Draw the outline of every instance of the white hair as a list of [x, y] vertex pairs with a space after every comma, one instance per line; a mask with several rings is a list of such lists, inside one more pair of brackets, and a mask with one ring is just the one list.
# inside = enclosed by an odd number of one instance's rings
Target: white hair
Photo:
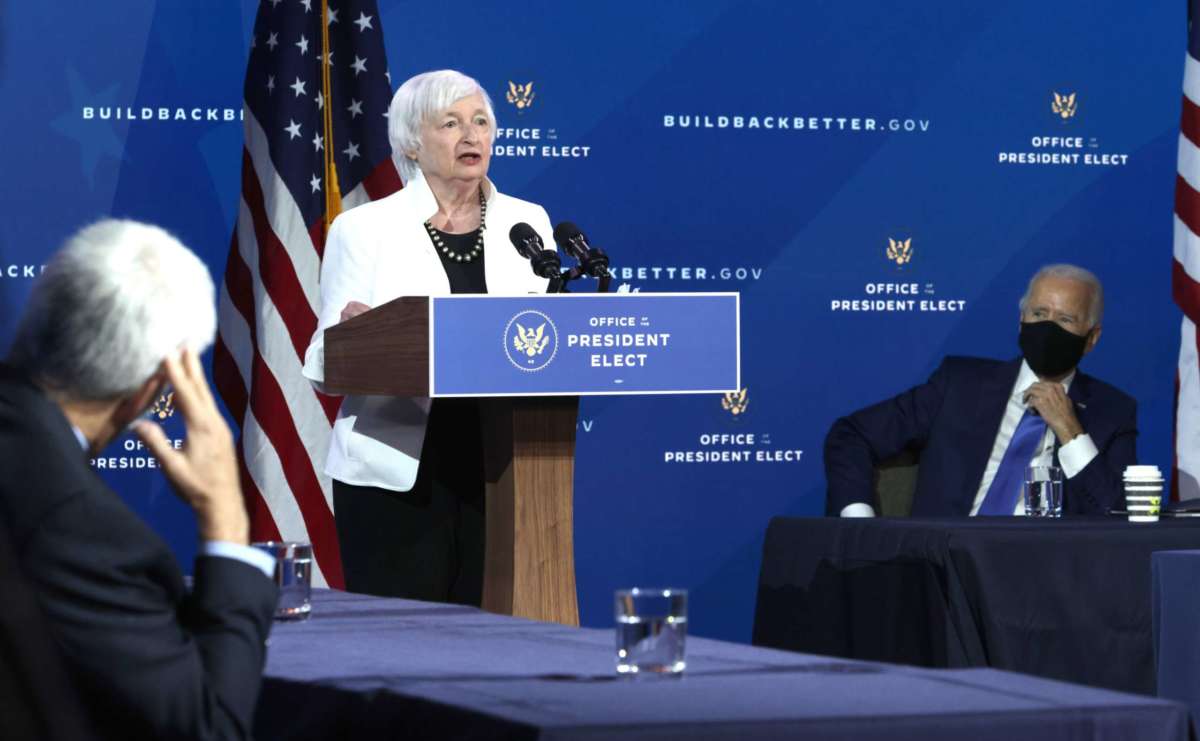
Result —
[[1053, 277], [1081, 282], [1088, 286], [1090, 290], [1090, 297], [1087, 321], [1090, 327], [1094, 327], [1099, 324], [1103, 316], [1104, 302], [1104, 295], [1102, 286], [1095, 274], [1084, 268], [1069, 264], [1051, 264], [1043, 267], [1036, 272], [1029, 282], [1025, 292], [1019, 302], [1019, 309], [1023, 315], [1035, 284], [1044, 277]]
[[492, 101], [486, 91], [476, 80], [455, 70], [439, 70], [419, 74], [405, 81], [396, 92], [390, 104], [388, 115], [388, 134], [394, 160], [405, 183], [420, 176], [420, 169], [416, 161], [406, 155], [420, 150], [421, 127], [459, 100], [477, 93], [481, 95], [490, 126], [495, 130], [496, 122]]
[[79, 400], [112, 400], [132, 393], [156, 372], [163, 358], [188, 346], [199, 354], [211, 344], [216, 330], [215, 289], [208, 270], [198, 257], [172, 236], [158, 227], [127, 220], [106, 219], [79, 230], [53, 257], [35, 283], [17, 329], [9, 360], [52, 389]]

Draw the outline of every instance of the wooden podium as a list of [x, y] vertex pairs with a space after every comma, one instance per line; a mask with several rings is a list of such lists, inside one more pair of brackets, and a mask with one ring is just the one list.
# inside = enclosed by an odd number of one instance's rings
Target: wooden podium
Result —
[[[574, 562], [573, 521], [573, 472], [578, 396], [524, 397], [480, 398], [485, 462], [486, 494], [486, 534], [483, 608], [493, 612], [576, 626], [579, 622]], [[328, 329], [325, 335], [325, 385], [330, 393], [340, 394], [421, 397], [430, 395], [429, 298], [404, 296]]]

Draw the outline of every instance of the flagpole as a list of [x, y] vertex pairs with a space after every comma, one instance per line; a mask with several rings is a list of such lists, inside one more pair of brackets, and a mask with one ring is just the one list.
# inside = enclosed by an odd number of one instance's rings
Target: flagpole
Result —
[[323, 239], [327, 235], [331, 223], [341, 211], [341, 196], [334, 156], [335, 149], [333, 131], [331, 75], [331, 66], [329, 30], [329, 15], [328, 0], [321, 0], [322, 68], [322, 87], [325, 104], [322, 111], [325, 146], [323, 160], [324, 166], [325, 198]]

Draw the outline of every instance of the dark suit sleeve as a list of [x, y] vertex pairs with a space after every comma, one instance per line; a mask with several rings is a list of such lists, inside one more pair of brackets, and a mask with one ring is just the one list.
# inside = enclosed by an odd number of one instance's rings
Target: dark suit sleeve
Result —
[[1064, 509], [1075, 514], [1104, 514], [1121, 504], [1124, 496], [1122, 473], [1126, 467], [1137, 463], [1136, 447], [1137, 423], [1136, 403], [1130, 400], [1118, 417], [1115, 431], [1097, 440], [1098, 434], [1092, 434], [1093, 442], [1097, 444], [1098, 454], [1088, 464], [1073, 477], [1066, 481]]
[[824, 459], [828, 487], [826, 513], [837, 516], [846, 505], [857, 502], [874, 504], [874, 468], [877, 463], [894, 456], [906, 449], [923, 447], [947, 392], [950, 374], [948, 358], [933, 374], [926, 383], [904, 392], [893, 398], [865, 408], [834, 422], [825, 440]]
[[265, 658], [265, 644], [276, 599], [275, 584], [256, 568], [229, 558], [203, 557], [197, 560], [194, 592], [184, 599], [178, 569], [168, 549], [108, 491], [107, 496], [75, 496], [50, 514], [27, 545], [26, 562], [38, 565], [32, 576], [38, 583], [43, 605], [70, 668], [102, 725], [122, 730], [121, 737], [220, 739], [249, 737]]

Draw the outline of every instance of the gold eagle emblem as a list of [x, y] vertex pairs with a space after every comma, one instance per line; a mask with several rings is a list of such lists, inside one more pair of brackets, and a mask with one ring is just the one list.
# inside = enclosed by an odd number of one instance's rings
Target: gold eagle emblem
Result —
[[1076, 98], [1076, 93], [1071, 93], [1067, 95], [1061, 95], [1057, 92], [1053, 92], [1052, 112], [1058, 115], [1065, 120], [1072, 118], [1076, 113], [1077, 109]]
[[520, 324], [516, 324], [517, 331], [513, 338], [513, 346], [518, 353], [522, 353], [531, 359], [543, 352], [549, 343], [550, 338], [544, 334], [545, 326], [544, 322], [535, 329], [527, 329]]
[[735, 416], [739, 415], [745, 412], [748, 405], [747, 388], [744, 388], [739, 391], [725, 393], [722, 400], [722, 408], [728, 411]]
[[512, 81], [509, 81], [509, 89], [506, 95], [507, 101], [512, 104], [520, 111], [525, 109], [532, 105], [535, 95], [532, 89], [533, 81], [528, 82], [523, 86]]
[[153, 416], [160, 420], [164, 420], [172, 416], [175, 411], [173, 403], [174, 392], [172, 391], [158, 397], [151, 408], [151, 412]]
[[886, 251], [886, 255], [889, 260], [895, 262], [898, 266], [902, 266], [910, 262], [912, 258], [912, 237], [905, 240], [900, 240], [888, 239], [889, 245]]

